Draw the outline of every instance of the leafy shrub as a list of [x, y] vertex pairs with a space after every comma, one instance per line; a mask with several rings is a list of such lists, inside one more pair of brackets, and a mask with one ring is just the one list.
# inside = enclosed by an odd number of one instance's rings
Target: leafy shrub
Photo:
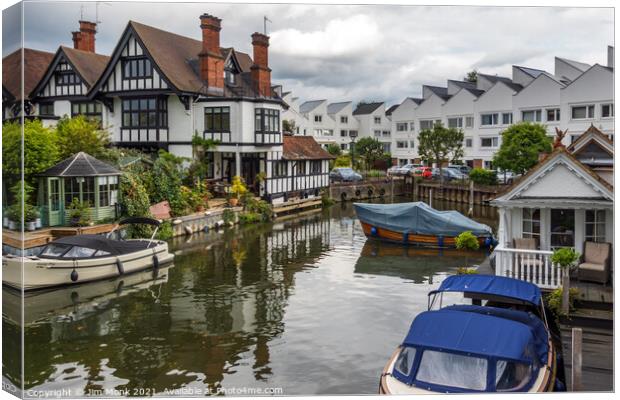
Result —
[[457, 275], [476, 274], [477, 274], [477, 270], [473, 268], [463, 267], [458, 267], [456, 272], [457, 274]]
[[[121, 209], [124, 216], [133, 217], [137, 217], [150, 216], [149, 206], [150, 207], [149, 195], [144, 185], [138, 176], [131, 172], [126, 171], [121, 175], [119, 184]], [[126, 230], [130, 237], [145, 237], [149, 235], [150, 229], [146, 226], [137, 224], [128, 226]]]
[[[565, 315], [562, 310], [562, 306], [563, 288], [561, 287], [556, 289], [550, 293], [546, 295], [546, 303], [548, 307], [553, 313], [556, 317], [556, 319], [560, 317]], [[579, 294], [578, 289], [574, 288], [569, 288], [569, 313], [575, 310], [575, 300]]]
[[222, 216], [224, 223], [227, 225], [233, 224], [235, 221], [235, 213], [231, 209], [227, 208], [225, 209], [224, 210]]
[[559, 248], [554, 251], [551, 257], [552, 264], [556, 264], [563, 268], [569, 268], [573, 267], [581, 255], [572, 248]]
[[333, 167], [351, 167], [351, 159], [350, 155], [340, 155], [335, 159], [333, 163]]
[[475, 168], [470, 171], [469, 178], [472, 181], [476, 184], [485, 185], [497, 185], [497, 176], [495, 172], [491, 170], [487, 170], [482, 168]]
[[244, 201], [245, 205], [245, 211], [251, 214], [256, 214], [259, 216], [259, 220], [266, 221], [271, 220], [273, 216], [273, 212], [270, 204], [263, 200], [257, 198], [250, 194], [249, 196], [246, 196]]
[[252, 212], [244, 212], [239, 214], [239, 222], [241, 225], [250, 224], [262, 221], [262, 217], [261, 214], [256, 213]]
[[170, 221], [164, 221], [160, 226], [156, 236], [157, 239], [162, 240], [168, 240], [172, 238], [173, 236], [173, 230], [172, 225]]
[[385, 177], [386, 175], [385, 171], [378, 170], [374, 169], [372, 169], [368, 171], [366, 175], [370, 178], [378, 178]]
[[82, 202], [77, 198], [73, 198], [71, 203], [68, 208], [69, 214], [70, 219], [72, 224], [76, 226], [86, 226], [91, 223], [90, 206], [89, 201]]
[[455, 238], [456, 249], [471, 250], [479, 250], [479, 242], [476, 236], [470, 231], [464, 231]]

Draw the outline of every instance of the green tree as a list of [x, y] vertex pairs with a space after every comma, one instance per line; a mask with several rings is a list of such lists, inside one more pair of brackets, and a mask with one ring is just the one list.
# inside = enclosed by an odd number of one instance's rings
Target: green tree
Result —
[[467, 82], [475, 83], [477, 82], [478, 74], [477, 70], [474, 69], [466, 74], [466, 76], [462, 79]]
[[364, 137], [355, 143], [355, 152], [356, 156], [361, 157], [364, 161], [365, 170], [371, 169], [375, 161], [383, 159], [385, 153], [384, 152], [383, 144], [376, 139], [371, 137]]
[[336, 144], [332, 143], [331, 143], [327, 145], [327, 152], [336, 157], [341, 155], [342, 153], [341, 147]]
[[551, 139], [547, 137], [545, 125], [528, 122], [521, 122], [510, 126], [502, 134], [502, 143], [499, 150], [495, 155], [493, 161], [494, 165], [503, 170], [511, 171], [517, 174], [522, 174], [538, 163], [539, 153], [548, 153], [552, 151]]
[[64, 117], [57, 123], [57, 128], [60, 156], [63, 159], [81, 151], [85, 152], [96, 158], [105, 158], [107, 149], [110, 143], [110, 136], [108, 131], [100, 129], [99, 121], [87, 118], [81, 114], [72, 118]]
[[150, 193], [152, 203], [157, 203], [163, 201], [168, 201], [170, 205], [173, 215], [181, 215], [186, 211], [188, 204], [184, 201], [184, 197], [181, 192], [181, 188], [185, 175], [185, 171], [183, 165], [185, 158], [176, 156], [161, 149], [151, 171], [152, 176], [150, 183], [153, 187], [147, 187], [147, 193]]
[[[149, 195], [142, 181], [138, 175], [132, 172], [126, 171], [121, 175], [119, 184], [121, 209], [124, 216], [132, 217], [145, 216], [151, 216], [149, 211], [150, 203]], [[151, 230], [141, 224], [128, 226], [128, 232], [131, 237], [144, 237], [148, 235]]]
[[215, 148], [219, 143], [219, 141], [208, 139], [204, 139], [196, 134], [192, 139], [192, 143], [194, 155], [194, 159], [188, 169], [188, 175], [190, 183], [195, 183], [204, 179], [206, 179], [209, 171], [210, 163], [208, 157], [209, 151]]
[[442, 163], [446, 161], [457, 162], [463, 155], [463, 145], [464, 135], [463, 131], [455, 128], [446, 128], [440, 123], [435, 123], [432, 130], [428, 129], [422, 130], [419, 135], [419, 139], [418, 152], [423, 160], [429, 163], [436, 163], [440, 169], [440, 181], [443, 183]]
[[284, 120], [282, 121], [283, 131], [286, 132], [294, 133], [296, 128], [296, 124], [294, 120]]
[[[29, 184], [34, 185], [36, 180], [36, 174], [40, 173], [57, 163], [59, 160], [59, 151], [57, 141], [57, 137], [54, 131], [43, 126], [40, 120], [26, 120], [23, 129], [24, 156], [23, 165], [23, 170], [25, 181]], [[22, 127], [18, 122], [4, 124], [2, 135], [2, 171], [5, 187], [10, 187], [20, 180], [22, 169]]]

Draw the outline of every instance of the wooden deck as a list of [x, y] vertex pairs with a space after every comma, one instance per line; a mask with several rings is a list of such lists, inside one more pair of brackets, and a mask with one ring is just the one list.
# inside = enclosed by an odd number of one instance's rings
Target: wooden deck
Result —
[[67, 236], [71, 236], [81, 234], [97, 234], [106, 233], [110, 231], [114, 228], [115, 224], [101, 224], [92, 226], [80, 227], [56, 227], [24, 232], [23, 241], [21, 232], [3, 229], [2, 234], [2, 243], [15, 248], [25, 248], [25, 249], [42, 246], [51, 241], [60, 237]]

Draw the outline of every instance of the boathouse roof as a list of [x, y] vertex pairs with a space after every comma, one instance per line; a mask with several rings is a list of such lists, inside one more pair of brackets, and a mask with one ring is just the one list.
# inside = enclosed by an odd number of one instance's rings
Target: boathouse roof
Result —
[[321, 160], [334, 159], [335, 157], [322, 148], [320, 144], [311, 136], [289, 135], [283, 135], [283, 159], [288, 160]]

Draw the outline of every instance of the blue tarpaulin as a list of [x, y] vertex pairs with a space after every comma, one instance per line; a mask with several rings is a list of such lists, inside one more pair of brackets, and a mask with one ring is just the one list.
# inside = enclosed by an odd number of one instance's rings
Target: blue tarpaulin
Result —
[[544, 365], [547, 349], [545, 344], [542, 348], [539, 341], [534, 338], [533, 329], [526, 324], [510, 319], [480, 313], [447, 309], [443, 309], [435, 311], [427, 311], [420, 314], [415, 318], [402, 345], [424, 348], [438, 349], [469, 354], [523, 362], [530, 364], [534, 361], [531, 357], [538, 357]]
[[429, 295], [441, 292], [456, 292], [486, 294], [499, 296], [523, 301], [538, 306], [541, 304], [541, 292], [539, 287], [534, 284], [520, 280], [501, 276], [489, 275], [470, 274], [468, 275], [454, 275], [447, 278], [443, 281], [438, 289], [430, 292]]
[[457, 236], [465, 231], [470, 231], [476, 236], [492, 236], [492, 231], [490, 227], [468, 218], [456, 211], [440, 211], [432, 208], [423, 202], [411, 202], [413, 203], [379, 204], [354, 203], [355, 209], [359, 219], [375, 227], [391, 230], [397, 232], [441, 236]]

